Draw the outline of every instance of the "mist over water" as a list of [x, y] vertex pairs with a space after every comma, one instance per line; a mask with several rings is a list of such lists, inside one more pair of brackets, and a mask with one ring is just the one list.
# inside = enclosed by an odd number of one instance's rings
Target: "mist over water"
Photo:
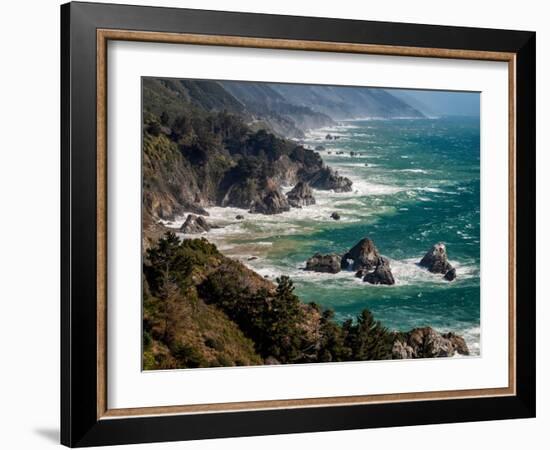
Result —
[[[431, 326], [440, 331], [455, 331], [464, 335], [473, 354], [479, 354], [480, 326], [480, 226], [479, 117], [451, 117], [434, 119], [405, 119], [346, 121], [337, 126], [310, 132], [304, 143], [311, 148], [321, 145], [326, 149], [319, 151], [325, 163], [353, 181], [353, 193], [313, 192], [318, 204], [272, 216], [254, 215], [237, 208], [210, 207], [210, 221], [225, 226], [211, 231], [205, 236], [229, 256], [238, 258], [256, 271], [273, 279], [280, 275], [288, 275], [293, 279], [297, 293], [304, 302], [313, 301], [334, 310], [339, 321], [354, 317], [365, 308], [370, 309], [378, 320], [390, 329], [407, 330], [417, 326]], [[306, 260], [316, 252], [342, 254], [364, 237], [372, 238], [381, 254], [389, 258], [396, 282], [395, 286], [373, 286], [354, 277], [354, 273], [343, 271], [335, 275], [302, 271]], [[457, 268], [457, 280], [450, 283], [416, 265], [433, 243], [445, 242], [451, 263]], [[332, 212], [339, 212], [341, 220], [335, 221], [329, 217]], [[336, 140], [325, 140], [326, 133], [340, 137]], [[237, 213], [246, 216], [244, 221], [235, 221]]]

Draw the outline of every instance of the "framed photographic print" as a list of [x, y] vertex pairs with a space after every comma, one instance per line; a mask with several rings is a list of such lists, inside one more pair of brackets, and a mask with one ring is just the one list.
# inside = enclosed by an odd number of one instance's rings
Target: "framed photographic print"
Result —
[[62, 249], [62, 444], [84, 446], [532, 417], [535, 411], [535, 33], [529, 32], [84, 3], [62, 5]]

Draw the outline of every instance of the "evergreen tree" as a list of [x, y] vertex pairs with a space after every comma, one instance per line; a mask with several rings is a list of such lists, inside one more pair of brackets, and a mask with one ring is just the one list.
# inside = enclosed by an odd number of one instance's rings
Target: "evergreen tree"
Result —
[[353, 360], [377, 360], [390, 358], [391, 354], [392, 337], [388, 330], [375, 320], [371, 312], [365, 308], [357, 319], [357, 324], [353, 325], [348, 321], [344, 323], [343, 328], [347, 334], [346, 339], [346, 344], [351, 350]]
[[165, 111], [163, 111], [160, 117], [161, 124], [164, 126], [169, 126], [170, 120], [169, 114]]

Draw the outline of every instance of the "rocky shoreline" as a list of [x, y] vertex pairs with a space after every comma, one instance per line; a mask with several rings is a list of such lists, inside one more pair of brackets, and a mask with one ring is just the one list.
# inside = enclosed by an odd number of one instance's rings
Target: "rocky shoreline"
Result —
[[[155, 369], [271, 364], [286, 364], [450, 357], [471, 354], [463, 337], [451, 332], [441, 333], [430, 327], [415, 328], [405, 332], [387, 330], [366, 309], [355, 319], [336, 323], [333, 312], [313, 303], [304, 303], [294, 293], [292, 282], [288, 277], [277, 278], [276, 283], [266, 279], [240, 262], [224, 256], [215, 246], [204, 239], [179, 239], [169, 232], [147, 251], [144, 267], [144, 369]], [[209, 324], [203, 328], [198, 327], [198, 323]]]

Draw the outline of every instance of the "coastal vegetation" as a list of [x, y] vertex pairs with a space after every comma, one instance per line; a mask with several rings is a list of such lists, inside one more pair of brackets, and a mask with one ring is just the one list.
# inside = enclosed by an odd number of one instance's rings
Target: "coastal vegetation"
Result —
[[143, 366], [145, 370], [271, 364], [286, 364], [378, 360], [397, 358], [404, 354], [411, 358], [415, 355], [448, 356], [456, 351], [468, 352], [462, 338], [451, 333], [446, 338], [430, 329], [422, 333], [399, 334], [389, 331], [366, 309], [354, 320], [349, 319], [339, 324], [334, 318], [334, 312], [313, 303], [302, 303], [295, 293], [291, 279], [282, 275], [274, 283], [262, 277], [239, 262], [226, 257], [204, 238], [180, 240], [175, 234], [168, 232], [153, 246], [147, 250], [143, 268]]
[[[324, 147], [313, 150], [299, 141], [305, 129], [335, 124], [328, 112], [332, 110], [343, 116], [367, 114], [367, 102], [370, 113], [421, 116], [418, 112], [388, 95], [358, 89], [352, 97], [348, 88], [330, 90], [269, 84], [144, 78], [143, 83], [143, 136], [142, 159], [143, 187], [143, 369], [148, 370], [378, 360], [447, 356], [470, 353], [464, 339], [453, 333], [442, 334], [429, 327], [415, 328], [405, 332], [390, 331], [365, 308], [339, 321], [333, 310], [299, 298], [291, 277], [280, 276], [272, 280], [257, 273], [241, 262], [223, 255], [209, 240], [188, 238], [220, 227], [208, 214], [211, 206], [241, 208], [246, 217], [239, 213], [234, 220], [247, 222], [249, 214], [270, 215], [315, 205], [320, 190], [337, 194], [352, 191], [352, 181], [325, 164], [319, 153]], [[373, 241], [365, 237], [346, 252], [325, 254], [317, 253], [306, 262], [305, 271], [332, 273], [347, 271], [366, 282], [364, 286], [379, 284], [390, 286], [395, 284], [389, 259], [380, 255]], [[436, 244], [420, 262], [421, 266], [450, 282], [456, 278], [456, 270], [449, 264], [444, 244]], [[185, 219], [169, 232], [166, 225], [180, 218]], [[292, 103], [292, 98], [310, 102], [315, 107]], [[326, 134], [325, 142], [338, 140], [341, 136]], [[332, 220], [341, 221], [339, 212], [331, 212]], [[179, 229], [185, 239], [171, 232]]]

